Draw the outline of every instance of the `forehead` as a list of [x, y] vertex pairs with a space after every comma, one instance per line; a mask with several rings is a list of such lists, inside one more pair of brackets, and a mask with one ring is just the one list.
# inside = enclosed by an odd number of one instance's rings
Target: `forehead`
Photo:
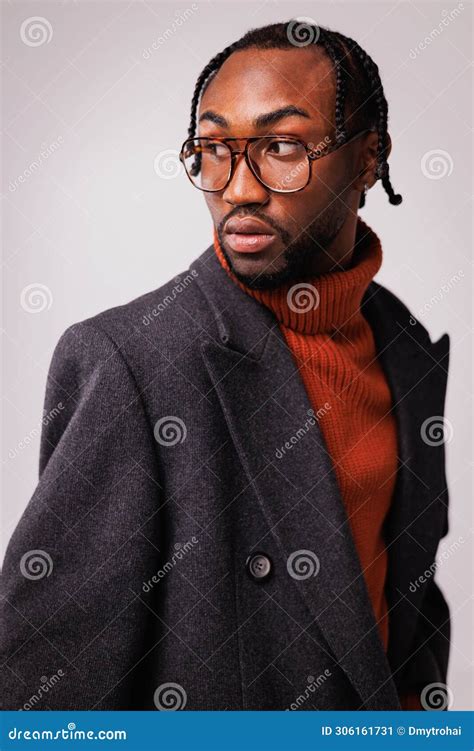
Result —
[[313, 44], [307, 47], [280, 49], [262, 49], [251, 48], [233, 53], [223, 64], [211, 80], [201, 99], [199, 110], [199, 114], [210, 109], [224, 116], [231, 126], [250, 124], [255, 117], [264, 112], [268, 112], [290, 104], [302, 107], [318, 122], [327, 125], [333, 121], [335, 90], [335, 76], [332, 62], [322, 50]]

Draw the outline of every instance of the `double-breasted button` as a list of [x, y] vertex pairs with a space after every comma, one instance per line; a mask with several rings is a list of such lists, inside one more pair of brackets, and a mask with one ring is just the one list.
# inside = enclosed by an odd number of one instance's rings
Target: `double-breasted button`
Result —
[[272, 570], [272, 563], [270, 558], [265, 554], [261, 552], [254, 552], [247, 557], [246, 564], [246, 568], [249, 575], [255, 582], [262, 582], [268, 579]]

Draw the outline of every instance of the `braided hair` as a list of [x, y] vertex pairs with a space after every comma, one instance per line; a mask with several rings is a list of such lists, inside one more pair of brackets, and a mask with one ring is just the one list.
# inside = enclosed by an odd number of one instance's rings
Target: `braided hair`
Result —
[[[336, 78], [335, 119], [335, 140], [342, 144], [347, 139], [346, 116], [348, 110], [352, 129], [373, 128], [378, 134], [376, 179], [380, 179], [392, 206], [402, 203], [402, 196], [394, 191], [389, 176], [389, 166], [387, 160], [387, 137], [388, 107], [380, 77], [378, 66], [367, 53], [352, 39], [340, 33], [295, 19], [288, 22], [277, 23], [250, 30], [238, 40], [225, 48], [211, 59], [198, 77], [192, 97], [188, 139], [196, 135], [197, 115], [199, 100], [214, 76], [228, 57], [234, 52], [250, 48], [265, 49], [289, 49], [316, 43], [328, 56], [332, 62]], [[365, 205], [365, 190], [361, 195], [359, 209]], [[306, 35], [306, 41], [299, 41], [302, 35]]]

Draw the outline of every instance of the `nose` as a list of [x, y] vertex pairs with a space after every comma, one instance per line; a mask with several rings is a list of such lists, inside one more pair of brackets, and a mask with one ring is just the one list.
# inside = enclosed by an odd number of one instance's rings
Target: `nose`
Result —
[[260, 183], [252, 172], [245, 160], [244, 154], [237, 154], [236, 161], [231, 181], [223, 192], [223, 199], [228, 203], [234, 205], [241, 205], [251, 203], [262, 205], [267, 203], [269, 199], [269, 191]]

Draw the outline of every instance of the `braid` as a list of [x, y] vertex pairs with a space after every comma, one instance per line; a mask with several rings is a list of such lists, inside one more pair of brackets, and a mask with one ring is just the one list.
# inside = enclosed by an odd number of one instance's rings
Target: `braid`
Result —
[[[191, 104], [190, 124], [188, 130], [188, 138], [193, 138], [196, 132], [197, 118], [197, 110], [200, 97], [205, 90], [211, 78], [219, 69], [227, 58], [235, 51], [239, 48], [239, 42], [235, 42], [213, 57], [205, 67], [199, 76], [195, 86]], [[201, 168], [201, 154], [197, 153], [190, 168], [192, 175], [198, 175]]]
[[[384, 95], [383, 86], [380, 77], [378, 66], [366, 52], [355, 41], [336, 32], [337, 38], [342, 38], [351, 45], [350, 54], [354, 54], [360, 62], [363, 69], [371, 91], [370, 97], [375, 96], [375, 101], [378, 116], [377, 121], [378, 142], [377, 153], [377, 177], [381, 178], [383, 186], [389, 197], [389, 202], [393, 205], [399, 205], [402, 201], [402, 196], [395, 193], [389, 178], [389, 166], [386, 158], [387, 140], [388, 105]], [[365, 205], [365, 194], [363, 193], [361, 197], [361, 205]]]
[[325, 30], [321, 30], [318, 42], [325, 50], [331, 59], [335, 70], [336, 78], [336, 95], [335, 110], [336, 140], [341, 143], [345, 142], [347, 135], [345, 125], [345, 102], [347, 73], [342, 63], [345, 54], [343, 49], [337, 40], [332, 41]]
[[214, 56], [205, 67], [199, 76], [196, 83], [192, 99], [191, 106], [190, 124], [188, 130], [188, 138], [194, 138], [196, 131], [196, 121], [197, 109], [202, 89], [203, 94], [209, 77], [217, 71], [231, 54], [239, 48], [239, 40], [227, 47], [222, 51]]
[[[388, 106], [384, 93], [378, 67], [371, 57], [352, 39], [338, 32], [311, 24], [303, 24], [314, 40], [325, 52], [332, 62], [336, 79], [335, 114], [335, 139], [342, 144], [347, 139], [346, 120], [346, 103], [349, 110], [353, 129], [356, 122], [358, 130], [365, 127], [376, 128], [378, 135], [376, 178], [380, 179], [391, 205], [399, 205], [402, 201], [402, 196], [394, 191], [389, 176], [389, 167], [386, 154], [388, 140], [387, 136]], [[286, 23], [278, 23], [250, 30], [245, 35], [212, 58], [198, 77], [192, 97], [190, 123], [188, 130], [188, 138], [192, 138], [196, 135], [197, 111], [199, 101], [211, 79], [230, 55], [236, 51], [250, 48], [265, 49], [290, 49], [295, 47], [288, 29], [298, 21], [294, 19]], [[363, 191], [360, 198], [359, 208], [364, 207], [366, 195]]]

